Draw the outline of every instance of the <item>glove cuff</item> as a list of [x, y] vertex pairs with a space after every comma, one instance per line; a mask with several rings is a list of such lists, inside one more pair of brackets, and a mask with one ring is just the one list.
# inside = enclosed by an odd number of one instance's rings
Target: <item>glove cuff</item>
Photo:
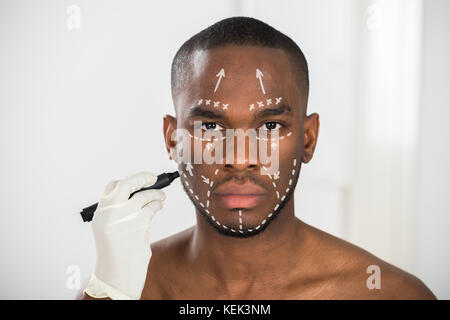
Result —
[[113, 300], [139, 300], [139, 296], [134, 298], [127, 295], [112, 287], [96, 277], [93, 273], [88, 284], [84, 290], [86, 294], [94, 298], [105, 298], [109, 297]]

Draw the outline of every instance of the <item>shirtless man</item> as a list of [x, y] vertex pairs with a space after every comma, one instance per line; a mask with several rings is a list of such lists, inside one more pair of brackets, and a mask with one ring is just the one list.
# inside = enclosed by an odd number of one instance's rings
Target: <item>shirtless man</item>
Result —
[[[110, 235], [103, 227], [108, 223], [99, 219], [93, 221], [98, 253], [97, 269], [82, 298], [187, 299], [435, 299], [434, 295], [419, 279], [381, 260], [364, 250], [304, 223], [295, 216], [294, 193], [302, 163], [307, 163], [312, 159], [319, 132], [319, 114], [306, 114], [309, 87], [307, 63], [299, 47], [289, 38], [261, 21], [249, 18], [230, 18], [217, 23], [189, 39], [180, 49], [174, 59], [172, 70], [172, 94], [177, 118], [167, 115], [164, 119], [164, 137], [171, 160], [178, 154], [179, 141], [172, 139], [176, 129], [184, 129], [194, 135], [194, 121], [201, 121], [201, 132], [222, 132], [226, 129], [259, 129], [278, 137], [276, 145], [269, 147], [279, 149], [279, 170], [268, 174], [262, 174], [265, 169], [259, 158], [256, 163], [249, 160], [249, 152], [245, 152], [243, 161], [207, 164], [179, 163], [180, 181], [196, 209], [197, 224], [177, 234], [151, 244], [151, 251], [144, 252], [148, 233], [139, 231], [125, 233], [121, 230], [121, 238], [108, 239]], [[154, 190], [139, 198], [127, 200], [131, 192], [154, 182], [154, 177], [148, 173], [142, 173], [108, 185], [95, 216], [107, 217], [111, 213], [119, 216], [150, 217], [161, 208], [164, 197], [161, 191]], [[380, 276], [375, 287], [369, 284], [368, 266], [375, 266]], [[207, 149], [208, 139], [201, 139], [201, 151]], [[129, 218], [129, 229], [137, 226]], [[141, 223], [148, 224], [150, 220], [142, 219]], [[112, 233], [120, 231], [108, 229]]]

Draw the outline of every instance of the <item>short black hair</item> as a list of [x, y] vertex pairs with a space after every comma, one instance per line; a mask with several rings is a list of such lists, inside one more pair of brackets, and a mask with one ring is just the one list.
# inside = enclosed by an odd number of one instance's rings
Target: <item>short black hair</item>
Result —
[[309, 86], [308, 65], [303, 53], [297, 44], [289, 37], [267, 24], [259, 20], [248, 17], [232, 17], [217, 22], [193, 36], [182, 45], [177, 52], [172, 62], [171, 73], [171, 80], [172, 96], [174, 97], [180, 88], [189, 80], [189, 76], [188, 72], [191, 55], [198, 50], [207, 50], [226, 46], [227, 45], [250, 46], [257, 46], [281, 49], [290, 55], [297, 70], [296, 75], [298, 75], [299, 86], [304, 88], [307, 94], [309, 90]]

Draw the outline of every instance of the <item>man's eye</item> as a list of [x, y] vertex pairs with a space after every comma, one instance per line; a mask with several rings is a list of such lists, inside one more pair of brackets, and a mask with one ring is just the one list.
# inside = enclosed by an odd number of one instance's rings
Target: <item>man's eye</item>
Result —
[[268, 122], [266, 123], [260, 127], [261, 129], [269, 131], [277, 130], [281, 128], [281, 124], [280, 124], [276, 122]]
[[213, 131], [222, 130], [223, 128], [221, 126], [216, 123], [212, 122], [210, 122], [202, 124], [202, 129], [204, 130], [208, 130]]

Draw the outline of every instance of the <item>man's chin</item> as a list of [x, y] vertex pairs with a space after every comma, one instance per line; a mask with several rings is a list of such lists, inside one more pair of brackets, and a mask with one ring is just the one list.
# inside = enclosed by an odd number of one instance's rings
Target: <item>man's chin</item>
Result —
[[267, 212], [267, 208], [277, 206], [264, 203], [264, 202], [253, 208], [226, 208], [213, 206], [208, 209], [203, 208], [192, 201], [193, 203], [201, 214], [216, 231], [223, 235], [233, 237], [246, 238], [258, 235], [265, 230], [279, 213], [283, 207], [278, 206], [277, 210], [271, 212]]

